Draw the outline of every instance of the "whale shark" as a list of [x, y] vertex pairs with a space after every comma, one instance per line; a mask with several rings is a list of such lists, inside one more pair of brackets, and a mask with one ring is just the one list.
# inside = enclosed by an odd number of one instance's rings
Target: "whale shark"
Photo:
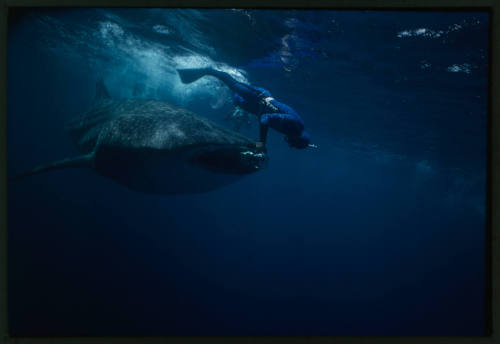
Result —
[[265, 149], [257, 148], [255, 141], [222, 127], [206, 118], [187, 110], [162, 101], [142, 99], [112, 99], [102, 80], [96, 84], [96, 98], [92, 107], [85, 113], [69, 122], [66, 127], [76, 147], [81, 155], [38, 166], [31, 170], [8, 179], [12, 181], [42, 172], [67, 168], [89, 168], [101, 175], [111, 179], [128, 188], [142, 192], [160, 194], [188, 194], [207, 192], [235, 182], [266, 167], [268, 159]]

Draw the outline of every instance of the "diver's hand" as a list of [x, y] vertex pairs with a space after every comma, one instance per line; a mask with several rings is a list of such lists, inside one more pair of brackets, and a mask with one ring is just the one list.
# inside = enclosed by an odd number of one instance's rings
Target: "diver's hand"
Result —
[[266, 146], [264, 142], [260, 141], [258, 142], [256, 142], [255, 147], [256, 147], [256, 151], [258, 152], [262, 152], [263, 153], [267, 152]]

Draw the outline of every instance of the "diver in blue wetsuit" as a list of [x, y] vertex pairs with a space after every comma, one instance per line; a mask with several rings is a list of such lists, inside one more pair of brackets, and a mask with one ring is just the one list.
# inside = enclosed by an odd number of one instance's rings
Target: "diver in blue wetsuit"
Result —
[[260, 141], [257, 146], [265, 145], [268, 129], [270, 127], [284, 134], [287, 141], [290, 147], [301, 149], [315, 146], [310, 144], [310, 137], [304, 129], [304, 123], [297, 113], [290, 107], [277, 101], [271, 96], [270, 92], [262, 88], [242, 83], [237, 81], [228, 74], [211, 68], [197, 68], [195, 69], [179, 69], [177, 70], [183, 83], [191, 83], [206, 75], [214, 76], [226, 84], [234, 93], [233, 100], [236, 106], [245, 111], [254, 114], [259, 118], [260, 128]]

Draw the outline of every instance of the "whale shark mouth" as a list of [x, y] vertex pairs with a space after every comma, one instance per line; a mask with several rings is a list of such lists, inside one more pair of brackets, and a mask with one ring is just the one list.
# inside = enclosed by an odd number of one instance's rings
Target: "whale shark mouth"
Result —
[[198, 149], [192, 156], [190, 160], [191, 163], [211, 171], [219, 173], [232, 174], [238, 175], [252, 173], [262, 169], [267, 166], [268, 157], [266, 151], [261, 149], [259, 150], [245, 146], [223, 145], [212, 145]]

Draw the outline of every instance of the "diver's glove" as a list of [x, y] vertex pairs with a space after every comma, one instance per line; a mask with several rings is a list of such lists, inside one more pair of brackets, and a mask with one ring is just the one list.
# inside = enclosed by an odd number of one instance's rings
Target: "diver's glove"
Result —
[[235, 107], [235, 110], [232, 115], [232, 118], [237, 118], [241, 116], [241, 114], [239, 114], [243, 111], [238, 107]]
[[296, 136], [285, 136], [284, 139], [288, 144], [291, 148], [302, 149], [304, 149], [310, 147], [310, 138], [307, 132], [303, 131], [300, 135]]
[[249, 113], [245, 110], [238, 106], [236, 106], [234, 111], [232, 115], [232, 118], [236, 119], [246, 117], [248, 118], [249, 117]]
[[235, 106], [234, 110], [226, 115], [225, 119], [230, 120], [234, 119], [238, 119], [238, 118], [243, 116], [244, 112], [245, 111], [238, 106]]

